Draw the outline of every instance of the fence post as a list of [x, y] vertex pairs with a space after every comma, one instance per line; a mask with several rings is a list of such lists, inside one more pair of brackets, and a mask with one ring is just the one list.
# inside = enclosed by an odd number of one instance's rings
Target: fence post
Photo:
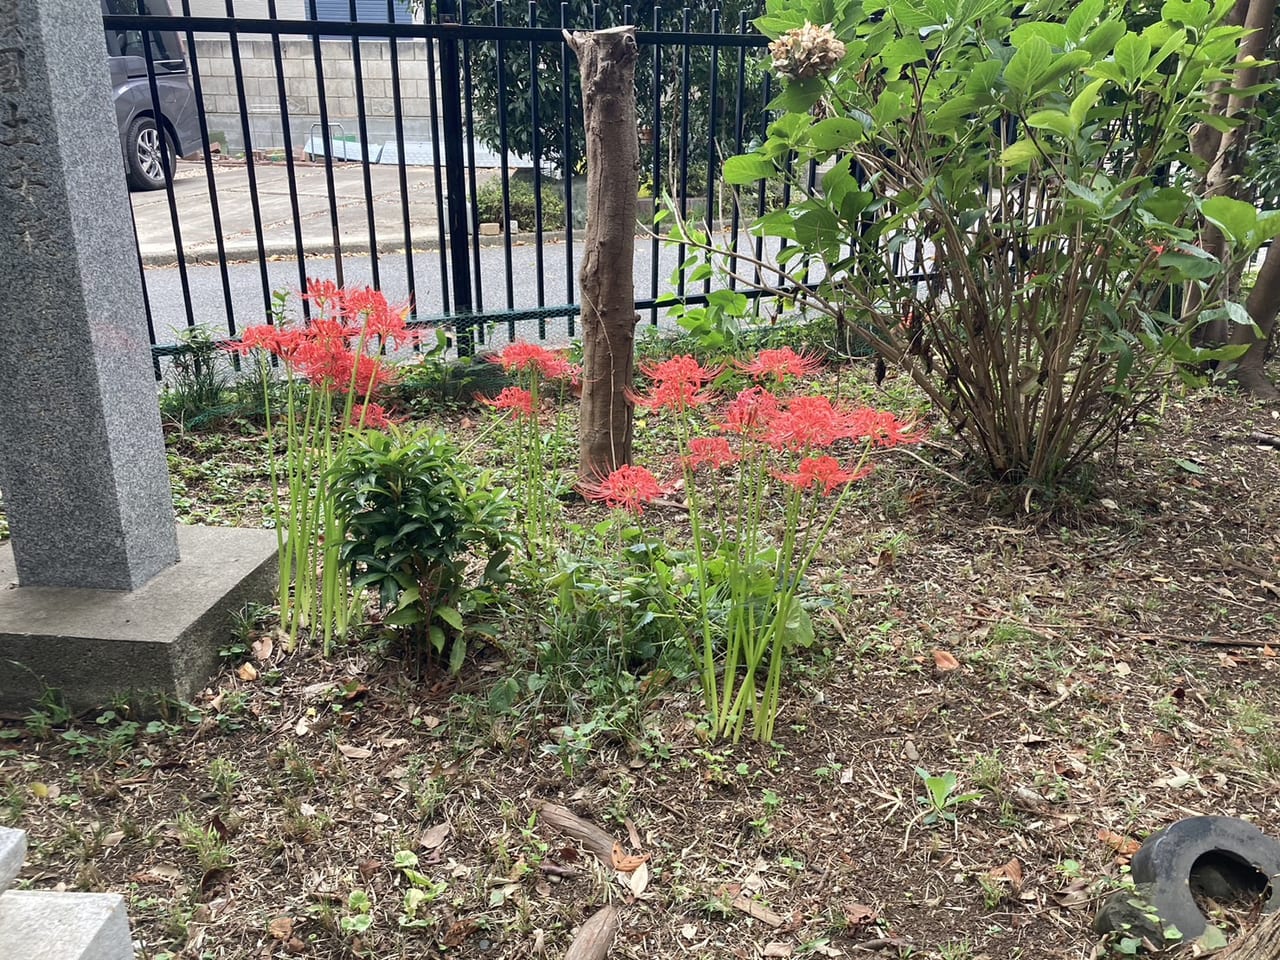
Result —
[[[442, 112], [443, 146], [448, 202], [448, 233], [453, 289], [453, 312], [459, 316], [455, 321], [456, 346], [459, 357], [471, 355], [474, 351], [472, 284], [470, 273], [466, 186], [466, 167], [461, 95], [461, 76], [458, 40], [445, 32], [440, 39], [440, 72]], [[438, 0], [439, 23], [443, 25], [457, 24], [457, 0]], [[435, 157], [437, 165], [442, 158]]]

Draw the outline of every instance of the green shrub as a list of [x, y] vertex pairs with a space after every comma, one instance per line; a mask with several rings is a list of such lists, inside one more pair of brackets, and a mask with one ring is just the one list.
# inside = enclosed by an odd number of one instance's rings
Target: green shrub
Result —
[[[459, 670], [466, 652], [464, 614], [475, 610], [488, 596], [485, 587], [501, 579], [512, 548], [507, 526], [512, 506], [506, 489], [461, 461], [458, 448], [438, 431], [405, 432], [392, 425], [388, 432], [368, 431], [352, 435], [330, 474], [336, 511], [346, 531], [341, 556], [356, 591], [374, 590], [384, 623], [427, 658], [447, 656], [451, 671]], [[478, 576], [469, 576], [473, 562], [483, 565]]]
[[[536, 199], [533, 185], [524, 180], [513, 178], [509, 180], [510, 219], [517, 220], [522, 230], [533, 230], [537, 221]], [[480, 222], [498, 223], [504, 226], [502, 182], [499, 178], [487, 183], [478, 190], [477, 199]], [[542, 188], [542, 225], [545, 230], [554, 230], [562, 228], [565, 222], [565, 207], [563, 195], [554, 183], [543, 183]]]

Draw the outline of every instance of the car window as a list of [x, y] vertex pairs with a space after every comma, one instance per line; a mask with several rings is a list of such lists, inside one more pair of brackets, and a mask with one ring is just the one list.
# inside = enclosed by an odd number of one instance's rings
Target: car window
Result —
[[[146, 15], [169, 15], [167, 4], [146, 0], [103, 0], [104, 9], [108, 14], [129, 16]], [[108, 40], [110, 52], [115, 55], [145, 58], [146, 54], [143, 48], [143, 32], [138, 30], [108, 30]], [[178, 45], [174, 34], [156, 31], [148, 31], [153, 61], [179, 60], [184, 57]]]

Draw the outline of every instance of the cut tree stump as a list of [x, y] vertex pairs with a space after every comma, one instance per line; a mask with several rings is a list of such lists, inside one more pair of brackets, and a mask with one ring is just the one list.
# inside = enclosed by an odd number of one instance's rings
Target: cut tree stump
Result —
[[633, 405], [629, 395], [633, 382], [635, 328], [639, 318], [634, 309], [634, 253], [638, 187], [639, 152], [634, 71], [638, 57], [635, 27], [563, 34], [579, 61], [582, 80], [587, 170], [587, 222], [580, 274], [583, 357], [579, 477], [588, 487], [632, 459]]
[[1225, 960], [1280, 960], [1280, 913], [1273, 913], [1264, 917], [1258, 926], [1218, 955]]

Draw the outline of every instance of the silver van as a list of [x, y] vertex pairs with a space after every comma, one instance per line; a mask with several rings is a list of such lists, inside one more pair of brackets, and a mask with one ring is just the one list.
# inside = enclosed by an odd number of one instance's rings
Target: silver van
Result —
[[[145, 190], [164, 188], [167, 170], [172, 175], [175, 157], [184, 157], [199, 152], [202, 144], [196, 99], [188, 75], [185, 49], [176, 33], [148, 31], [159, 111], [153, 103], [142, 31], [105, 29], [110, 75], [123, 153], [130, 188]], [[102, 14], [166, 16], [170, 14], [166, 0], [101, 0]]]

